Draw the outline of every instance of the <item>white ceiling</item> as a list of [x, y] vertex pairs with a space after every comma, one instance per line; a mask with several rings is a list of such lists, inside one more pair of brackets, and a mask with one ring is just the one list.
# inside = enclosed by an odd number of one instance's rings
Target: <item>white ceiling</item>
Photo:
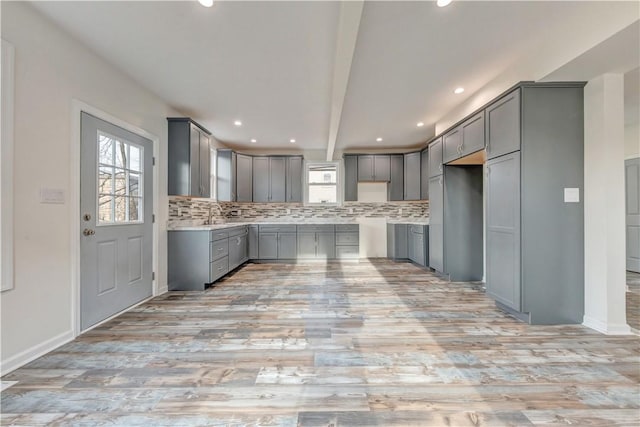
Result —
[[[635, 2], [543, 2], [539, 1], [493, 2], [454, 2], [446, 8], [438, 8], [434, 2], [365, 2], [360, 19], [353, 18], [355, 7], [347, 15], [339, 2], [241, 2], [217, 1], [213, 8], [204, 8], [195, 1], [99, 2], [46, 2], [31, 3], [41, 12], [180, 111], [202, 123], [221, 141], [236, 148], [323, 150], [334, 138], [336, 150], [417, 146], [432, 136], [435, 122], [477, 90], [527, 56], [544, 54], [544, 45], [560, 38], [571, 38], [575, 25], [597, 25], [597, 19], [613, 19], [638, 12]], [[452, 94], [456, 86], [466, 87], [463, 95]], [[338, 90], [342, 80], [347, 81], [346, 92]], [[233, 121], [242, 119], [243, 127], [235, 127]], [[384, 138], [383, 144], [374, 142], [378, 136]], [[416, 122], [423, 121], [425, 126], [417, 129]], [[344, 51], [353, 55], [345, 60]]]

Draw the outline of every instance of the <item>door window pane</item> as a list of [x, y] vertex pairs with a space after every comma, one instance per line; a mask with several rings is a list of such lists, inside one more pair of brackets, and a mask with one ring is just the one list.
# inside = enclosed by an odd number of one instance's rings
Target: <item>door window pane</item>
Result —
[[98, 202], [97, 211], [98, 225], [110, 225], [142, 222], [144, 218], [142, 210], [144, 205], [143, 185], [144, 163], [144, 147], [98, 132], [98, 167], [97, 186]]

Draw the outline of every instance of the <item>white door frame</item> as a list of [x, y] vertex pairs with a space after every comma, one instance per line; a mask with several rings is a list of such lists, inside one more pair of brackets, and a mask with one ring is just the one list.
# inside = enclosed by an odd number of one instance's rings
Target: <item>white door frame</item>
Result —
[[[70, 238], [71, 280], [71, 328], [74, 338], [84, 332], [81, 328], [80, 317], [80, 242], [81, 238], [80, 199], [80, 161], [81, 137], [81, 113], [85, 112], [105, 121], [148, 139], [153, 142], [153, 157], [158, 158], [160, 141], [159, 137], [147, 131], [77, 99], [72, 99], [71, 112], [71, 142], [70, 163], [71, 171], [70, 194], [71, 234]], [[152, 225], [152, 272], [158, 272], [158, 223], [156, 220]], [[159, 168], [154, 165], [152, 174], [153, 184], [153, 215], [157, 216], [159, 201]], [[152, 298], [159, 294], [157, 276], [152, 279]], [[91, 329], [123, 313], [120, 312], [85, 330]], [[149, 299], [145, 299], [137, 305]]]

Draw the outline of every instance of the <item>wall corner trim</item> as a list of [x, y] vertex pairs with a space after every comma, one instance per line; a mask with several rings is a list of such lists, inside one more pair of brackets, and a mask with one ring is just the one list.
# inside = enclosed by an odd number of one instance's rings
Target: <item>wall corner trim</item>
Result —
[[585, 315], [583, 318], [583, 325], [589, 328], [604, 334], [607, 335], [633, 335], [630, 326], [626, 324], [610, 324], [604, 321]]
[[3, 376], [23, 366], [32, 361], [57, 348], [73, 340], [74, 336], [73, 330], [68, 330], [43, 342], [25, 350], [5, 360], [2, 360], [0, 364], [0, 373]]

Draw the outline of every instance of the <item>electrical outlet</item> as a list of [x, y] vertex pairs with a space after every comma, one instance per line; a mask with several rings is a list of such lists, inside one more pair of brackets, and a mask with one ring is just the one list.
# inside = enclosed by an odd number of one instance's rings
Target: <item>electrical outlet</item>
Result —
[[349, 214], [353, 214], [353, 208], [349, 208]]
[[286, 210], [286, 214], [289, 215], [291, 213], [291, 209], [287, 208]]
[[398, 211], [398, 215], [402, 215], [403, 210], [401, 209], [403, 208], [399, 208]]

